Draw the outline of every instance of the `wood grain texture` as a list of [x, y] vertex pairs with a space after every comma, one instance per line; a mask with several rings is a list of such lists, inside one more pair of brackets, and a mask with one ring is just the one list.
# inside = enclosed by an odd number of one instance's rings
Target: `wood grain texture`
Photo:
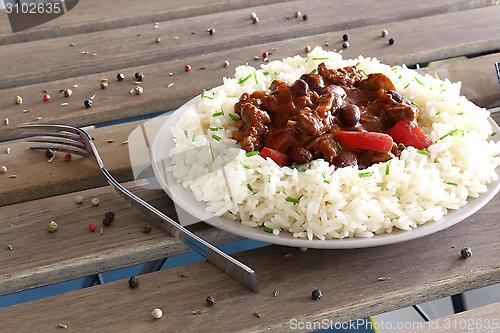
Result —
[[[67, 13], [55, 20], [33, 28], [13, 34], [6, 15], [0, 12], [0, 44], [3, 45], [64, 36], [119, 28], [128, 26], [165, 21], [201, 15], [275, 3], [290, 0], [206, 0], [202, 1], [196, 0], [150, 0], [146, 2], [140, 2], [133, 0], [122, 0], [118, 3], [112, 0], [86, 0], [79, 2], [77, 6]], [[472, 6], [487, 4], [487, 0], [480, 2], [476, 1]]]
[[[500, 282], [500, 229], [497, 219], [500, 209], [500, 196], [496, 196], [489, 204], [470, 218], [444, 231], [419, 239], [393, 245], [366, 249], [346, 250], [309, 250], [304, 253], [294, 249], [272, 246], [237, 255], [241, 260], [255, 269], [262, 291], [257, 294], [248, 291], [207, 263], [196, 264], [142, 276], [140, 289], [130, 290], [126, 281], [119, 281], [42, 300], [0, 309], [0, 320], [9, 333], [31, 332], [35, 326], [38, 332], [52, 332], [57, 323], [67, 323], [74, 332], [224, 332], [268, 332], [291, 331], [290, 320], [317, 321], [324, 319], [341, 322], [401, 308], [472, 289]], [[161, 307], [164, 312], [164, 318], [155, 322], [150, 315], [151, 309]], [[473, 256], [465, 261], [460, 256], [460, 249], [469, 245], [473, 250]], [[320, 301], [311, 301], [311, 291], [320, 288], [324, 294]], [[204, 300], [209, 294], [217, 299], [214, 308], [206, 308]], [[390, 277], [390, 281], [379, 281], [378, 277]], [[200, 309], [202, 314], [193, 316], [192, 311]], [[181, 272], [190, 277], [178, 277]], [[279, 296], [272, 296], [279, 289]], [[261, 318], [257, 318], [254, 313], [260, 314]]]
[[[238, 49], [245, 46], [334, 31], [339, 32], [322, 36], [319, 43], [329, 40], [338, 45], [342, 35], [346, 30], [368, 25], [404, 20], [416, 17], [444, 12], [459, 8], [469, 7], [470, 2], [463, 0], [449, 0], [442, 2], [427, 0], [420, 1], [417, 7], [413, 1], [391, 0], [377, 3], [367, 0], [356, 0], [356, 5], [352, 2], [320, 0], [302, 0], [291, 3], [280, 3], [165, 22], [155, 29], [149, 24], [45, 40], [0, 46], [3, 78], [0, 82], [0, 88], [4, 88], [66, 78], [175, 59], [183, 59], [189, 56], [230, 49]], [[500, 37], [496, 33], [496, 23], [500, 10], [499, 6], [468, 11], [455, 12], [439, 17], [427, 17], [417, 21], [407, 21], [400, 23], [411, 35], [398, 37], [399, 50], [406, 54], [405, 45], [412, 44], [413, 37], [424, 36], [427, 41], [431, 34], [441, 30], [456, 43], [461, 55], [471, 50], [482, 51], [500, 47]], [[360, 37], [354, 33], [351, 45], [355, 48], [377, 38], [382, 28], [364, 30]], [[285, 15], [292, 16], [296, 9], [307, 9], [310, 19], [306, 21], [299, 19], [284, 19]], [[431, 53], [443, 48], [441, 39], [432, 39], [434, 45], [423, 50]], [[253, 11], [259, 12], [260, 24], [252, 24], [249, 14]], [[455, 27], [460, 27], [468, 32], [458, 38]], [[215, 28], [216, 34], [209, 36], [207, 28]], [[388, 48], [387, 43], [379, 38], [377, 42]], [[162, 43], [154, 43], [156, 37], [162, 37]], [[465, 28], [462, 21], [470, 22]], [[392, 23], [387, 28], [392, 31]], [[71, 48], [70, 43], [77, 43]]]
[[[297, 54], [305, 55], [303, 49], [304, 45], [322, 45], [324, 39], [319, 36], [272, 44], [252, 47], [187, 58], [184, 63], [190, 63], [194, 70], [188, 73], [183, 72], [183, 62], [172, 61], [119, 70], [127, 75], [126, 81], [116, 82], [114, 71], [68, 79], [0, 90], [0, 108], [4, 117], [9, 119], [9, 127], [0, 122], [0, 141], [9, 140], [18, 137], [19, 132], [14, 129], [16, 125], [27, 122], [32, 122], [35, 117], [42, 117], [42, 121], [82, 126], [113, 120], [123, 119], [168, 111], [180, 106], [204, 89], [222, 84], [222, 77], [233, 77], [234, 67], [245, 62], [258, 66], [261, 60], [255, 61], [252, 55], [258, 54], [265, 48], [269, 49], [274, 45], [280, 48], [270, 56], [275, 59]], [[442, 79], [447, 78], [453, 81], [463, 81], [463, 93], [474, 102], [484, 107], [500, 106], [500, 92], [492, 62], [499, 59], [499, 52], [491, 55], [470, 59], [460, 58], [455, 61], [439, 62], [429, 71], [433, 76], [435, 67]], [[358, 54], [379, 57], [382, 61], [392, 64], [397, 64], [409, 60], [407, 63], [414, 63], [428, 60], [429, 53], [426, 49], [428, 42], [426, 36], [422, 35], [410, 39], [413, 44], [404, 48], [411, 55], [411, 59], [405, 59], [399, 46], [387, 47], [380, 39], [373, 39], [344, 51], [345, 57], [354, 57]], [[142, 85], [144, 89], [144, 95], [140, 96], [131, 95], [130, 91], [134, 86], [133, 74], [137, 71], [142, 72], [146, 78]], [[455, 40], [444, 41], [436, 52], [443, 56], [443, 49], [448, 49], [450, 53], [457, 53]], [[90, 109], [85, 109], [82, 101], [95, 93], [94, 106]], [[44, 104], [40, 96], [43, 89], [52, 93], [52, 101]], [[109, 88], [104, 90], [99, 89], [99, 81], [102, 77], [110, 80]], [[73, 96], [65, 99], [58, 91], [65, 88], [72, 88]], [[23, 96], [23, 105], [15, 105], [14, 98], [18, 95]], [[226, 58], [232, 64], [226, 68], [221, 65]], [[402, 35], [396, 28], [391, 28], [392, 33]], [[468, 29], [461, 25], [458, 30]], [[30, 110], [26, 114], [21, 110]], [[411, 31], [407, 31], [408, 39]], [[78, 83], [77, 89], [72, 87]], [[67, 106], [59, 106], [66, 102]], [[429, 44], [430, 48], [437, 47]], [[169, 73], [176, 74], [169, 77]]]
[[500, 332], [500, 303], [496, 303], [484, 306], [441, 318], [425, 323], [421, 323], [422, 326], [414, 329], [392, 331], [394, 333], [406, 333], [443, 332], [464, 333], [468, 333], [472, 332], [477, 333], [496, 333]]
[[[119, 196], [110, 186], [13, 205], [0, 208], [0, 295], [89, 275], [135, 264], [163, 258], [189, 250], [182, 242], [169, 236], [156, 222], [151, 220]], [[147, 189], [145, 182], [125, 184], [129, 189], [176, 220], [176, 210], [171, 200], [160, 190]], [[203, 238], [215, 244], [237, 240], [236, 236], [199, 224], [190, 228]], [[108, 227], [102, 227], [103, 214], [109, 211], [115, 212], [115, 221]], [[52, 220], [56, 221], [59, 227], [57, 232], [48, 234], [47, 225]], [[142, 224], [152, 224], [152, 231], [148, 235], [142, 232]], [[96, 232], [89, 232], [86, 226], [92, 222], [98, 226]], [[77, 205], [74, 200], [76, 195], [82, 196], [85, 200], [83, 204]], [[99, 198], [101, 204], [97, 207], [92, 206], [90, 200], [95, 197]], [[13, 246], [13, 251], [6, 248], [9, 244]], [[101, 226], [104, 234], [99, 234]]]

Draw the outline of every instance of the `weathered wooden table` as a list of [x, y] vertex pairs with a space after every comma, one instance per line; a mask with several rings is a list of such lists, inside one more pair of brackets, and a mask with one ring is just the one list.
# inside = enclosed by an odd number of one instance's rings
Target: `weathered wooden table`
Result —
[[[149, 221], [111, 190], [91, 162], [79, 159], [67, 162], [60, 156], [50, 164], [42, 154], [28, 150], [15, 127], [22, 122], [52, 122], [79, 126], [98, 125], [91, 131], [110, 171], [135, 192], [175, 218], [172, 202], [160, 191], [147, 189], [142, 181], [133, 182], [126, 138], [143, 121], [138, 119], [175, 109], [205, 88], [220, 85], [222, 76], [232, 76], [234, 65], [245, 63], [258, 64], [254, 56], [273, 49], [271, 60], [303, 53], [305, 45], [320, 45], [327, 49], [341, 49], [341, 36], [348, 31], [351, 46], [343, 51], [344, 57], [374, 56], [389, 64], [430, 64], [427, 69], [453, 81], [463, 80], [463, 93], [479, 105], [490, 108], [500, 105], [500, 89], [493, 62], [500, 61], [500, 31], [498, 27], [500, 8], [494, 0], [350, 1], [311, 0], [303, 1], [236, 0], [131, 1], [86, 0], [58, 19], [12, 35], [5, 14], [0, 15], [0, 118], [0, 163], [9, 169], [0, 179], [0, 294], [6, 294], [172, 256], [188, 250], [154, 224], [151, 234], [141, 233], [141, 226]], [[498, 195], [482, 210], [461, 223], [442, 232], [410, 242], [378, 248], [341, 251], [296, 250], [272, 245], [236, 255], [256, 270], [262, 289], [259, 294], [252, 293], [207, 263], [199, 263], [140, 276], [140, 288], [132, 290], [124, 280], [0, 309], [1, 332], [57, 332], [56, 323], [67, 323], [73, 332], [288, 331], [290, 320], [317, 321], [326, 318], [339, 322], [373, 315], [500, 282], [500, 227], [498, 221], [500, 202]], [[199, 223], [191, 228], [215, 245], [239, 239], [234, 236]], [[129, 95], [133, 81], [113, 83], [119, 71], [131, 76], [140, 70], [146, 77], [143, 96]], [[115, 211], [117, 221], [102, 234], [87, 232], [87, 223], [100, 223], [105, 211]], [[459, 249], [471, 245], [475, 255], [469, 260], [459, 260]], [[153, 322], [149, 311], [157, 306], [164, 309], [164, 319]], [[310, 301], [310, 291], [320, 287], [325, 295], [318, 303]], [[396, 41], [392, 47], [378, 35], [385, 28]], [[60, 231], [50, 234], [46, 230], [49, 220], [58, 221]], [[95, 92], [94, 107], [85, 110], [82, 102]], [[476, 311], [470, 316], [498, 315], [498, 310]], [[216, 307], [208, 308], [204, 303], [209, 294], [217, 299]], [[99, 90], [100, 78], [110, 79], [109, 89]], [[49, 104], [41, 101], [44, 89], [53, 95]], [[73, 89], [73, 96], [65, 98], [58, 91], [67, 88]], [[83, 205], [76, 205], [74, 199], [78, 194], [87, 199]], [[93, 208], [88, 200], [99, 196], [101, 204]], [[308, 20], [293, 17], [297, 9], [308, 16]], [[249, 16], [254, 11], [261, 20], [253, 25]], [[14, 97], [23, 96], [23, 104], [15, 106]], [[185, 64], [192, 66], [192, 72], [183, 72]], [[206, 31], [211, 27], [217, 32], [211, 36]], [[390, 281], [379, 281], [378, 277], [391, 277]], [[493, 118], [500, 121], [498, 112]]]

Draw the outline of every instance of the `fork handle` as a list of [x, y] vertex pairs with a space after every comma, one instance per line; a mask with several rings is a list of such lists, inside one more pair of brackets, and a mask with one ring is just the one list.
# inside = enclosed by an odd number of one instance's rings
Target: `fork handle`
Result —
[[254, 270], [219, 249], [196, 235], [133, 193], [128, 190], [115, 180], [113, 176], [109, 173], [107, 169], [101, 167], [100, 169], [110, 185], [111, 185], [128, 201], [135, 207], [142, 211], [146, 215], [162, 222], [166, 229], [172, 236], [181, 240], [193, 250], [207, 259], [212, 264], [235, 279], [251, 291], [258, 292], [258, 284]]

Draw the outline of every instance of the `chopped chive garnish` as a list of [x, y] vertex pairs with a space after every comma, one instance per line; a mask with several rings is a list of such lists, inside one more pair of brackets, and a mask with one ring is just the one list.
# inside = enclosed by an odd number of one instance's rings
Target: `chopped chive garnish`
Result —
[[327, 179], [324, 179], [324, 183], [329, 184], [331, 183], [331, 180]]
[[189, 134], [187, 130], [185, 128], [184, 131], [183, 131], [187, 139], [188, 138], [189, 140]]
[[315, 57], [317, 58], [312, 58], [312, 60], [329, 60], [329, 58], [327, 57]]
[[364, 178], [369, 177], [373, 175], [373, 172], [362, 172], [357, 175], [361, 178]]
[[369, 76], [368, 75], [364, 70], [360, 69], [360, 70], [365, 76]]
[[286, 196], [285, 201], [292, 203], [295, 205], [298, 205], [302, 196], [298, 197], [300, 198], [287, 197]]
[[425, 87], [427, 86], [417, 77], [415, 77], [416, 82]]
[[251, 152], [247, 152], [246, 155], [245, 153], [246, 157], [249, 157], [261, 154], [258, 152], [260, 151], [249, 151]]
[[246, 185], [249, 191], [253, 192], [253, 189], [251, 185], [247, 183], [247, 185]]
[[301, 166], [297, 168], [298, 172], [305, 172], [308, 168], [305, 166]]
[[356, 67], [361, 63], [359, 61], [353, 66]]
[[434, 74], [436, 79], [439, 80], [440, 80], [440, 78], [436, 70], [434, 70]]
[[457, 115], [463, 115], [464, 113], [465, 112], [461, 112], [457, 113]]
[[258, 81], [257, 74], [256, 70], [254, 70], [253, 75], [254, 79], [257, 84], [260, 83]]
[[201, 93], [201, 98], [214, 99], [214, 97], [212, 97], [205, 95], [206, 92], [204, 88]]
[[212, 117], [213, 116], [214, 117], [222, 116], [224, 113], [222, 111], [220, 112], [213, 113]]
[[315, 74], [317, 71], [317, 69], [315, 68], [309, 73], [311, 74]]
[[267, 75], [266, 76], [270, 74], [268, 71], [264, 71], [263, 74], [263, 75]]
[[402, 89], [407, 89], [409, 87], [410, 83], [409, 83]]
[[424, 150], [417, 150], [417, 153], [427, 156], [431, 156], [432, 155], [428, 152]]
[[392, 158], [386, 165], [385, 171], [385, 175], [389, 175], [390, 173], [390, 169], [392, 161]]
[[273, 229], [265, 226], [264, 225], [263, 230], [268, 233], [273, 233]]
[[458, 184], [453, 182], [447, 182], [446, 184], [453, 186], [458, 186]]
[[463, 130], [458, 129], [454, 129], [456, 130], [453, 130], [447, 133], [438, 139], [437, 141], [439, 141], [449, 136], [453, 136], [460, 133], [461, 135], [465, 135], [464, 134]]
[[217, 131], [220, 129], [216, 127], [212, 127], [211, 126], [210, 131]]
[[213, 136], [212, 134], [212, 138], [217, 141], [221, 141], [223, 139], [219, 136], [214, 134]]
[[239, 80], [239, 84], [241, 85], [245, 83], [252, 75], [253, 74], [250, 74], [248, 75], [244, 78], [240, 78]]
[[247, 165], [243, 165], [243, 168], [249, 170], [247, 169], [251, 169], [251, 167]]
[[489, 135], [492, 137], [496, 135], [497, 133], [498, 132], [493, 132]]
[[413, 106], [417, 106], [417, 103], [413, 101], [411, 101], [411, 103]]
[[279, 72], [274, 72], [274, 76], [280, 75], [279, 74]]
[[235, 114], [231, 113], [228, 114], [228, 115], [230, 119], [234, 120], [232, 121], [237, 121], [241, 119], [240, 117]]
[[392, 66], [391, 69], [392, 71], [396, 71], [398, 68], [398, 66]]

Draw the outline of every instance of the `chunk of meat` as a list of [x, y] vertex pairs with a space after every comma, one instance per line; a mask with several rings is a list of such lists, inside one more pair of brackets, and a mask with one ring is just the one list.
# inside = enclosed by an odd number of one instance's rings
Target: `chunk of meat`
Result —
[[334, 159], [333, 164], [338, 168], [340, 168], [352, 166], [357, 166], [358, 162], [358, 158], [355, 152], [351, 151], [341, 151], [339, 155]]
[[318, 74], [303, 74], [300, 79], [304, 81], [308, 84], [309, 88], [317, 92], [319, 92], [324, 86], [324, 82], [322, 76]]
[[321, 63], [318, 67], [318, 72], [323, 78], [326, 83], [331, 84], [350, 87], [354, 86], [357, 82], [361, 80], [363, 76], [361, 71], [355, 66], [346, 67], [335, 69], [328, 69], [324, 63]]
[[297, 97], [301, 97], [309, 95], [308, 94], [309, 87], [306, 81], [300, 79], [296, 81], [295, 81], [290, 88], [293, 96]]
[[300, 144], [300, 140], [294, 131], [290, 128], [279, 128], [281, 129], [274, 130], [267, 133], [264, 138], [264, 146], [268, 147], [275, 150], [286, 153], [292, 146]]
[[258, 108], [252, 103], [249, 102], [241, 105], [240, 110], [241, 117], [244, 123], [244, 126], [239, 136], [233, 136], [236, 140], [240, 139], [242, 148], [248, 151], [260, 150], [261, 145], [261, 140], [263, 136], [268, 130], [268, 126], [271, 122], [271, 120], [268, 113]]
[[296, 125], [297, 130], [313, 136], [317, 136], [329, 131], [335, 121], [331, 111], [334, 104], [338, 104], [340, 100], [340, 96], [331, 92], [330, 93], [321, 96], [318, 102], [318, 106], [314, 111], [308, 108], [306, 108], [299, 112]]
[[368, 90], [375, 91], [380, 89], [389, 90], [395, 90], [395, 87], [391, 80], [385, 75], [381, 73], [373, 73], [369, 74], [367, 78], [356, 83], [356, 87], [363, 90]]
[[249, 103], [253, 105], [258, 108], [260, 107], [262, 103], [260, 99], [253, 97], [252, 98], [250, 94], [246, 93], [245, 93], [240, 96], [240, 97], [239, 101], [235, 104], [234, 108], [234, 112], [239, 115], [240, 115], [241, 111], [241, 107], [245, 104]]
[[332, 163], [337, 155], [338, 146], [334, 138], [333, 134], [325, 134], [316, 138], [309, 142], [306, 148], [314, 153], [315, 157], [319, 158], [322, 157], [326, 162]]

